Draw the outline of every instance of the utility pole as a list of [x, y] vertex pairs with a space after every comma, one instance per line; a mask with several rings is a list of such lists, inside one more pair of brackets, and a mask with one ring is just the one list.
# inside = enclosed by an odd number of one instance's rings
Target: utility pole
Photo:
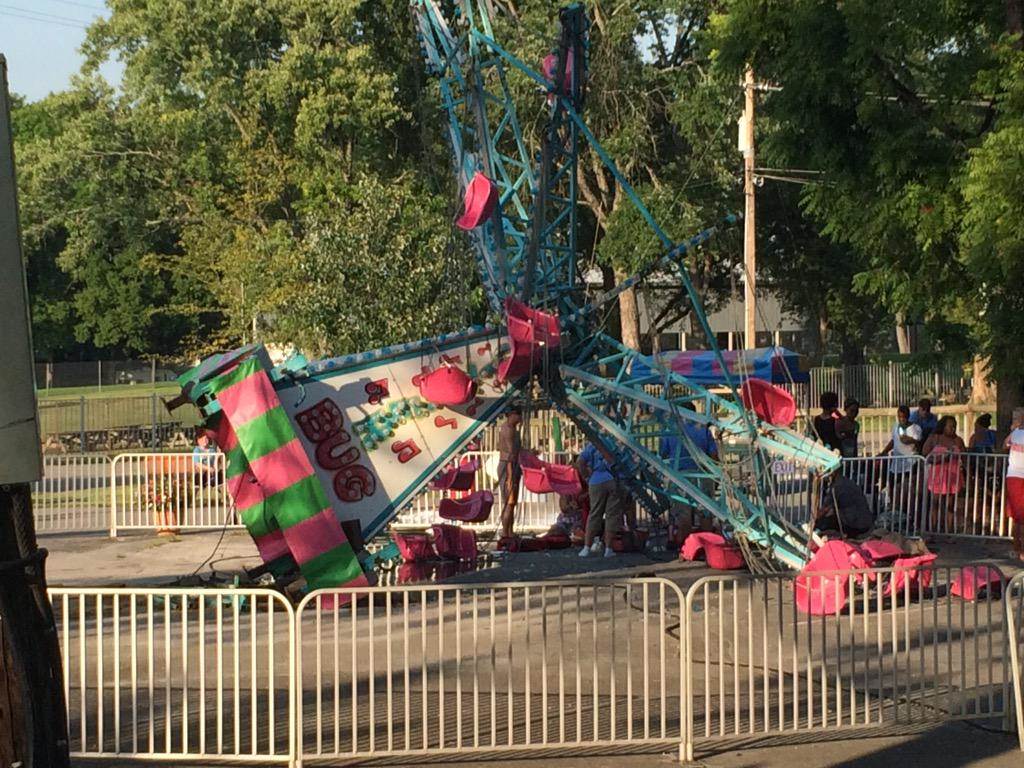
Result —
[[0, 306], [4, 306], [5, 362], [0, 371], [0, 764], [30, 768], [66, 768], [69, 764], [68, 739], [61, 658], [53, 614], [46, 592], [45, 567], [46, 550], [37, 547], [29, 483], [41, 478], [42, 467], [35, 395], [27, 290], [20, 240], [7, 81], [6, 59], [0, 54], [0, 276]]
[[745, 277], [744, 302], [744, 349], [756, 348], [756, 255], [755, 232], [755, 149], [754, 138], [755, 116], [755, 85], [753, 69], [749, 65], [745, 72], [744, 83], [745, 107], [743, 116], [740, 121], [739, 147], [744, 156], [744, 273]]

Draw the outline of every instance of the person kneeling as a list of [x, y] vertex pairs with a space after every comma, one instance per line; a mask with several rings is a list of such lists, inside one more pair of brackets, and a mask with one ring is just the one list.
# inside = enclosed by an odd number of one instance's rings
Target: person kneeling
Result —
[[863, 491], [855, 482], [837, 471], [826, 478], [822, 496], [822, 502], [816, 513], [814, 529], [825, 537], [860, 537], [870, 532], [874, 528], [875, 516]]

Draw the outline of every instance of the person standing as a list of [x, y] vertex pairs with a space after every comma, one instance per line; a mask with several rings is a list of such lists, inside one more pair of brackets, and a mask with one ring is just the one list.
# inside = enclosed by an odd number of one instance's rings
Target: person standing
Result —
[[599, 536], [603, 526], [604, 557], [612, 557], [616, 554], [612, 546], [614, 538], [621, 528], [622, 520], [622, 505], [618, 484], [611, 469], [609, 458], [604, 452], [592, 443], [588, 442], [579, 456], [577, 467], [582, 478], [587, 481], [590, 508], [586, 526], [584, 544], [579, 553], [580, 558], [600, 554], [603, 542]]
[[[956, 419], [948, 414], [937, 421], [937, 426], [926, 440], [922, 452], [929, 466], [927, 487], [932, 501], [932, 532], [950, 534], [965, 533], [956, 529], [956, 516], [957, 498], [963, 485], [963, 476], [961, 462], [961, 456], [966, 450], [963, 440], [956, 433]], [[944, 523], [946, 528], [940, 531], [938, 527]]]
[[914, 471], [914, 456], [918, 455], [918, 449], [921, 439], [921, 427], [910, 422], [910, 408], [905, 405], [900, 405], [897, 410], [897, 421], [892, 430], [891, 439], [878, 455], [884, 457], [891, 454], [893, 458], [889, 463], [889, 491], [890, 507], [894, 512], [897, 506], [902, 507], [910, 519], [916, 522], [917, 504], [920, 488], [916, 480], [918, 476]]
[[517, 506], [522, 472], [519, 461], [522, 444], [520, 429], [522, 421], [522, 412], [518, 406], [512, 406], [505, 411], [505, 419], [499, 430], [498, 438], [499, 460], [497, 472], [502, 495], [502, 504], [501, 521], [503, 538], [513, 538], [515, 511]]
[[1013, 550], [1018, 559], [1024, 561], [1024, 408], [1014, 409], [1010, 433], [1004, 442], [1004, 447], [1010, 452], [1007, 462], [1005, 511], [1011, 522]]
[[840, 450], [840, 444], [836, 432], [836, 421], [842, 417], [838, 410], [839, 402], [838, 395], [834, 392], [825, 392], [820, 395], [819, 401], [821, 413], [813, 418], [813, 426], [818, 439], [829, 448], [836, 451]]
[[859, 412], [859, 402], [854, 398], [848, 398], [844, 404], [844, 415], [835, 422], [835, 431], [839, 446], [840, 455], [844, 458], [855, 458], [858, 454], [858, 440], [860, 425], [857, 419]]
[[[693, 530], [711, 530], [715, 521], [703, 512], [699, 505], [692, 503], [673, 502], [670, 510], [671, 522], [677, 532], [677, 537], [682, 539]], [[674, 435], [667, 435], [659, 439], [659, 455], [674, 469], [681, 472], [692, 473], [699, 471], [698, 463], [691, 454], [687, 442]], [[682, 428], [685, 434], [701, 452], [717, 462], [718, 456], [717, 445], [709, 427], [689, 421], [684, 421]], [[714, 495], [714, 483], [709, 477], [699, 477], [692, 480], [705, 494]], [[682, 406], [691, 411], [695, 410], [692, 403], [686, 403]]]
[[922, 444], [926, 441], [936, 429], [938, 425], [938, 417], [932, 411], [932, 401], [928, 398], [923, 398], [919, 401], [918, 408], [911, 416], [911, 423], [920, 426], [922, 433]]

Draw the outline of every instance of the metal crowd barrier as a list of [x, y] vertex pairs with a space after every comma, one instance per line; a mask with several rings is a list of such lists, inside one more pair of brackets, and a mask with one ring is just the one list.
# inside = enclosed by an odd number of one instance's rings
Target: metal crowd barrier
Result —
[[32, 499], [36, 530], [41, 533], [61, 531], [70, 532], [104, 530], [108, 527], [111, 478], [111, 459], [104, 454], [68, 454], [64, 455], [44, 456], [43, 478], [32, 485]]
[[850, 732], [964, 719], [990, 719], [1008, 728], [1011, 667], [1003, 605], [999, 602], [1007, 584], [971, 603], [951, 595], [950, 586], [958, 569], [930, 568], [931, 586], [917, 590], [907, 578], [892, 596], [884, 594], [894, 569], [816, 576], [821, 581], [812, 588], [846, 589], [847, 606], [833, 615], [813, 616], [796, 609], [794, 574], [763, 576], [716, 576], [699, 579], [686, 595], [687, 721], [684, 758], [692, 760], [695, 747], [796, 734]]
[[238, 760], [286, 762], [292, 761], [295, 727], [293, 659], [295, 638], [294, 609], [280, 593], [262, 590], [142, 589], [74, 589], [50, 589], [62, 654], [71, 752], [74, 757], [124, 757], [173, 760]]
[[843, 473], [856, 481], [865, 492], [884, 526], [905, 535], [933, 534], [968, 537], [1004, 538], [1011, 534], [1012, 522], [1006, 514], [1004, 504], [1007, 455], [1003, 454], [960, 453], [926, 456], [843, 459]]
[[192, 453], [130, 453], [117, 455], [112, 462], [113, 485], [111, 494], [110, 535], [115, 538], [118, 530], [155, 528], [175, 530], [235, 528], [243, 527], [235, 512], [225, 479], [226, 460], [222, 453], [210, 453], [197, 456]]
[[1024, 753], [1024, 573], [1019, 573], [1011, 580], [1007, 593], [1007, 599], [1005, 603], [1006, 624], [1011, 665], [1011, 676], [1013, 687], [1013, 698], [1011, 702], [1015, 718], [1015, 723], [1020, 749]]
[[682, 663], [681, 644], [675, 630], [684, 598], [676, 584], [663, 579], [631, 579], [590, 583], [550, 582], [450, 586], [418, 586], [313, 592], [297, 608], [299, 712], [298, 755], [303, 759], [486, 753], [589, 748], [675, 747], [681, 740]]

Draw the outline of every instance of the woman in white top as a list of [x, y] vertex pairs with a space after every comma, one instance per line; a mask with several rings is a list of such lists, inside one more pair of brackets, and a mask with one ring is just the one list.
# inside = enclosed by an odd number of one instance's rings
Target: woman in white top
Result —
[[1011, 430], [1003, 445], [1008, 451], [1005, 506], [1007, 515], [1011, 518], [1014, 554], [1024, 562], [1024, 408], [1014, 409]]

